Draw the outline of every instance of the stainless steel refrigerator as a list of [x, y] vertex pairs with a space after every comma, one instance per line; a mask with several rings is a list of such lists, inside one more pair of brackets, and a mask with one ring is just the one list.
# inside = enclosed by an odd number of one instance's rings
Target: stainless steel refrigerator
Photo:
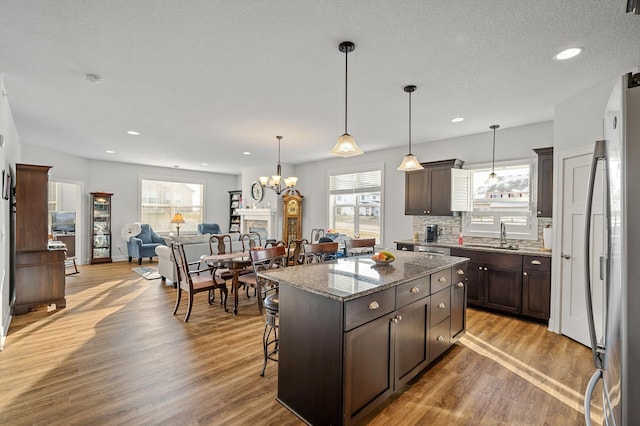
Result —
[[[587, 426], [591, 424], [591, 401], [598, 381], [602, 382], [603, 425], [640, 425], [640, 74], [630, 73], [619, 79], [608, 101], [604, 119], [604, 140], [596, 142], [589, 183], [585, 230], [585, 260], [586, 266], [585, 277], [587, 310], [593, 357], [596, 369], [586, 389], [584, 407]], [[606, 251], [596, 263], [591, 265], [591, 210], [597, 169], [602, 170], [605, 181], [606, 230]], [[590, 279], [592, 268], [599, 273], [605, 284], [605, 321], [603, 336], [597, 336], [593, 312], [594, 303], [603, 303], [592, 292]]]

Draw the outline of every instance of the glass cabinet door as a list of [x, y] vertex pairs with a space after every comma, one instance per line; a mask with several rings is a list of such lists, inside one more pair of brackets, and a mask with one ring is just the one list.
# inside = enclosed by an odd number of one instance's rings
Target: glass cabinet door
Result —
[[91, 263], [106, 263], [112, 261], [111, 256], [111, 196], [114, 194], [104, 193], [91, 193], [92, 197], [92, 258]]

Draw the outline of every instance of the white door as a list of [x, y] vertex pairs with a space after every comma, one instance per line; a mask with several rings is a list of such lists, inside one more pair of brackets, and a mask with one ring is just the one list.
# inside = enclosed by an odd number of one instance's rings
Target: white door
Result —
[[[560, 332], [565, 335], [585, 345], [590, 347], [586, 308], [584, 271], [585, 217], [586, 197], [592, 154], [572, 155], [561, 160], [563, 165], [563, 199], [561, 255], [561, 317]], [[604, 301], [604, 286], [599, 274], [599, 259], [604, 249], [604, 205], [602, 168], [600, 167], [596, 175], [592, 216], [592, 261], [592, 289], [594, 301]], [[597, 337], [602, 337], [604, 305], [593, 306]]]

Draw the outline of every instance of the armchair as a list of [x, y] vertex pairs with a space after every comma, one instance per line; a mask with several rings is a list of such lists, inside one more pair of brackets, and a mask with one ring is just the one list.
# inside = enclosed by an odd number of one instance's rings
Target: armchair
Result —
[[197, 225], [198, 233], [198, 234], [202, 235], [207, 234], [221, 234], [221, 230], [218, 224], [216, 223], [201, 223]]
[[166, 245], [164, 239], [160, 236], [156, 234], [148, 224], [141, 224], [142, 231], [138, 235], [130, 237], [127, 243], [128, 255], [128, 260], [130, 264], [133, 258], [137, 258], [139, 266], [142, 262], [142, 258], [147, 257], [151, 260], [156, 255], [155, 248], [161, 245]]

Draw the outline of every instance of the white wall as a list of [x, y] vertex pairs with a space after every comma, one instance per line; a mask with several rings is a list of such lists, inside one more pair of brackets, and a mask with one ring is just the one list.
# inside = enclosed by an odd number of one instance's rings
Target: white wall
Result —
[[[237, 189], [239, 180], [237, 175], [200, 172], [138, 165], [86, 159], [26, 144], [22, 145], [22, 162], [27, 163], [48, 165], [52, 166], [50, 173], [51, 180], [81, 183], [83, 190], [83, 222], [77, 221], [87, 231], [90, 226], [89, 205], [91, 192], [106, 192], [113, 193], [112, 204], [112, 227], [113, 241], [112, 256], [114, 260], [125, 260], [127, 256], [126, 242], [120, 238], [120, 230], [125, 224], [139, 221], [140, 203], [140, 178], [155, 178], [175, 181], [186, 180], [199, 182], [205, 185], [204, 203], [205, 207], [204, 221], [218, 223], [224, 232], [228, 231], [229, 213], [229, 195], [227, 191]], [[86, 231], [83, 252], [76, 255], [85, 263], [90, 259], [89, 233]]]
[[[10, 302], [11, 260], [12, 245], [11, 240], [11, 205], [10, 200], [0, 199], [0, 351], [3, 347], [11, 319], [9, 306]], [[12, 117], [8, 97], [4, 96], [5, 90], [4, 82], [0, 73], [0, 134], [3, 138], [4, 147], [0, 147], [0, 167], [7, 172], [15, 179], [15, 165], [18, 161], [20, 153], [20, 146], [18, 134]]]
[[[404, 216], [405, 174], [396, 170], [407, 150], [406, 147], [364, 153], [360, 156], [349, 158], [336, 158], [297, 165], [295, 171], [300, 179], [297, 187], [305, 197], [303, 208], [303, 235], [309, 238], [312, 228], [329, 228], [328, 193], [328, 176], [330, 171], [345, 170], [372, 165], [383, 165], [384, 189], [383, 211], [384, 217], [382, 243], [384, 247], [392, 247], [395, 239], [411, 239], [413, 216]], [[413, 144], [413, 152], [421, 162], [426, 162], [458, 158], [465, 161], [465, 165], [483, 163], [491, 163], [493, 135], [491, 129], [484, 133], [426, 143]], [[499, 129], [496, 134], [496, 161], [537, 157], [531, 149], [553, 146], [553, 122], [544, 122], [513, 128]], [[250, 176], [257, 175], [253, 169]], [[248, 195], [248, 188], [242, 185]], [[248, 174], [243, 169], [243, 177]], [[360, 143], [361, 148], [366, 144]]]

